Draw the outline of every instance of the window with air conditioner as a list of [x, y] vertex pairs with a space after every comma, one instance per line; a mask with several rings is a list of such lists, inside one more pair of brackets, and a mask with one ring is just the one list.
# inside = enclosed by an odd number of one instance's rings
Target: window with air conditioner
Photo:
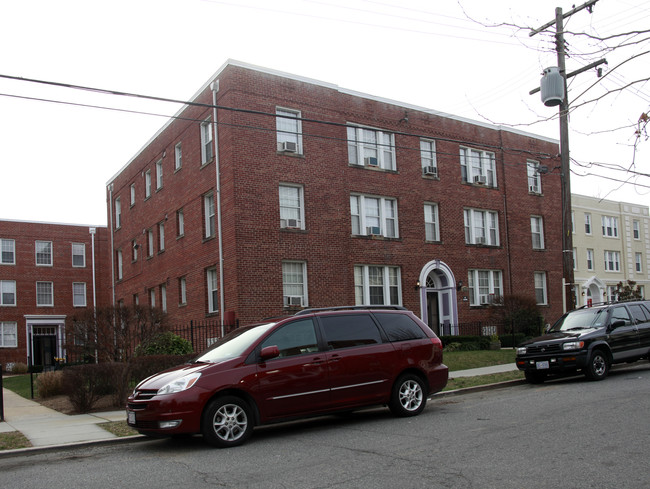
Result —
[[282, 183], [279, 187], [280, 226], [282, 229], [304, 229], [304, 206], [303, 187], [298, 185], [286, 184]]
[[499, 270], [490, 270], [470, 269], [468, 272], [468, 285], [470, 302], [470, 306], [478, 306], [492, 304], [496, 302], [502, 295], [503, 288], [502, 283], [502, 272]]
[[298, 154], [302, 154], [302, 134], [301, 115], [300, 111], [278, 107], [276, 110], [276, 143], [277, 151], [284, 153]]
[[282, 261], [282, 268], [283, 298], [283, 305], [286, 307], [302, 307], [307, 306], [308, 302], [307, 295], [307, 270], [306, 263], [302, 261]]
[[540, 166], [539, 162], [531, 160], [527, 160], [527, 179], [528, 183], [529, 193], [541, 194], [541, 181]]
[[420, 139], [420, 150], [421, 164], [423, 171], [423, 175], [434, 176], [438, 176], [437, 167], [436, 148], [434, 140]]
[[347, 126], [348, 158], [348, 163], [351, 165], [379, 168], [385, 170], [396, 170], [395, 151], [394, 134], [375, 129], [356, 126]]
[[497, 187], [495, 159], [495, 154], [491, 152], [483, 151], [464, 147], [460, 147], [461, 178], [463, 183], [473, 183], [479, 185], [485, 185], [491, 187]]
[[496, 246], [500, 245], [499, 235], [498, 216], [498, 212], [479, 209], [464, 209], [464, 217], [465, 239], [466, 244]]
[[366, 195], [352, 194], [350, 198], [352, 235], [376, 235], [383, 236], [387, 238], [399, 238], [398, 231], [397, 206], [396, 199], [384, 197]]

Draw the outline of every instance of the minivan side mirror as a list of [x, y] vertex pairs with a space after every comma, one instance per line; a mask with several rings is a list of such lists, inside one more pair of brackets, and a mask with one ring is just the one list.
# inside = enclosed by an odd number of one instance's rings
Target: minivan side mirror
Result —
[[625, 325], [625, 321], [623, 320], [617, 320], [610, 324], [610, 325], [609, 329], [612, 330]]
[[273, 345], [271, 346], [263, 347], [260, 353], [260, 360], [262, 361], [266, 361], [279, 356], [280, 354], [279, 349], [277, 345]]

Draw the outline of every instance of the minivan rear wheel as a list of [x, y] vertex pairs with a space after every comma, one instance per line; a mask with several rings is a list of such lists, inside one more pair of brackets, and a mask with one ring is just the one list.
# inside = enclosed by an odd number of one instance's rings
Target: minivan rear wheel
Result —
[[253, 425], [253, 419], [249, 405], [241, 398], [234, 396], [224, 396], [212, 400], [204, 413], [202, 421], [202, 433], [205, 439], [210, 445], [221, 448], [231, 447], [240, 445], [249, 439], [252, 433]]
[[404, 417], [419, 415], [425, 407], [426, 403], [426, 388], [424, 383], [421, 378], [413, 374], [404, 374], [398, 378], [393, 387], [389, 407], [392, 413], [397, 416]]

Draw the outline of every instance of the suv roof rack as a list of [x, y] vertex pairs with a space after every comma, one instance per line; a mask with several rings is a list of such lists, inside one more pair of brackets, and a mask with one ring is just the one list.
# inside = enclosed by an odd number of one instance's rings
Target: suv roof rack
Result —
[[610, 305], [618, 304], [622, 304], [632, 302], [648, 302], [644, 299], [627, 299], [625, 300], [616, 300], [610, 301], [594, 302], [590, 305], [586, 304], [582, 306], [576, 308], [576, 310], [581, 309], [585, 309], [593, 307], [602, 307]]
[[294, 316], [304, 315], [319, 312], [329, 311], [350, 310], [409, 310], [403, 306], [387, 305], [360, 305], [358, 306], [338, 306], [318, 308], [310, 308], [304, 309], [295, 313]]

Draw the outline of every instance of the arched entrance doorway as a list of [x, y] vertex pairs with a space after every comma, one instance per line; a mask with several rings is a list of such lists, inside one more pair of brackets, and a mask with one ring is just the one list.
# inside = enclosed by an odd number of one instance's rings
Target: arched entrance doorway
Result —
[[420, 288], [421, 319], [438, 335], [458, 334], [458, 317], [456, 299], [456, 281], [450, 268], [443, 262], [439, 260], [433, 260], [425, 265], [421, 270], [419, 282]]
[[601, 302], [603, 301], [603, 298], [606, 291], [606, 284], [601, 280], [595, 276], [593, 276], [586, 282], [582, 286], [584, 296], [583, 305], [589, 305]]

